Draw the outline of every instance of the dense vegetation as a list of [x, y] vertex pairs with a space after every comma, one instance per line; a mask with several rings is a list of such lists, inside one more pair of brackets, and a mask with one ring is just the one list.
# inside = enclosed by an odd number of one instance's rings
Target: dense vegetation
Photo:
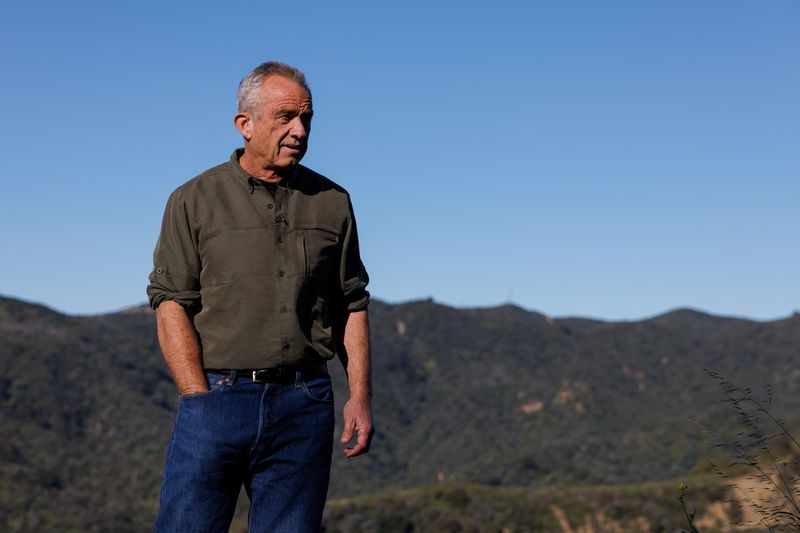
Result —
[[[737, 431], [716, 385], [701, 369], [713, 369], [736, 383], [758, 388], [769, 383], [774, 393], [773, 407], [791, 427], [800, 428], [800, 370], [795, 363], [800, 342], [800, 315], [769, 323], [718, 317], [683, 309], [648, 320], [616, 323], [570, 318], [556, 320], [512, 306], [482, 309], [453, 309], [426, 300], [391, 306], [377, 301], [370, 305], [373, 328], [376, 435], [370, 455], [346, 462], [336, 449], [330, 497], [358, 499], [332, 501], [326, 513], [329, 531], [374, 531], [381, 520], [415, 532], [425, 530], [425, 519], [465, 521], [470, 513], [482, 513], [489, 532], [496, 525], [522, 531], [526, 511], [507, 509], [520, 494], [547, 506], [549, 487], [561, 487], [562, 495], [592, 494], [587, 485], [637, 484], [680, 477], [701, 470], [709, 452], [702, 427], [725, 433]], [[5, 431], [0, 443], [0, 531], [141, 531], [149, 528], [156, 510], [161, 470], [176, 406], [176, 393], [157, 347], [153, 313], [144, 307], [98, 316], [66, 316], [38, 305], [0, 296], [0, 421]], [[440, 508], [437, 494], [464, 502], [453, 516], [425, 509]], [[346, 382], [338, 362], [332, 365], [339, 408], [346, 397]], [[662, 514], [653, 505], [630, 516], [648, 515], [654, 525]], [[486, 518], [512, 513], [515, 521]], [[570, 516], [569, 501], [557, 501]]]
[[[442, 533], [472, 532], [478, 533], [527, 532], [599, 533], [604, 532], [648, 533], [677, 531], [688, 526], [675, 499], [676, 484], [672, 481], [608, 486], [493, 487], [469, 484], [441, 484], [434, 487], [395, 490], [373, 496], [331, 501], [326, 510], [326, 533], [393, 533], [419, 531]], [[707, 506], [721, 500], [725, 494], [715, 478], [698, 479], [692, 491], [695, 504]], [[702, 521], [703, 532], [716, 531], [730, 525], [730, 521], [713, 519]]]

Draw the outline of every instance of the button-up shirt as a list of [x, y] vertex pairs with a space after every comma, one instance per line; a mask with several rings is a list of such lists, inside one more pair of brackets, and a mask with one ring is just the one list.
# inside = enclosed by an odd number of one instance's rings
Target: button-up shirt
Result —
[[368, 276], [360, 257], [356, 225], [349, 193], [334, 182], [299, 164], [291, 178], [281, 179], [271, 195], [265, 183], [243, 171], [238, 161], [244, 150], [237, 149], [229, 161], [204, 172], [174, 190], [167, 201], [160, 234], [154, 252], [154, 268], [149, 277], [147, 292], [153, 310], [164, 300], [174, 300], [188, 310], [200, 339], [203, 367], [251, 369], [332, 359], [340, 345], [347, 313], [365, 309], [369, 303]]

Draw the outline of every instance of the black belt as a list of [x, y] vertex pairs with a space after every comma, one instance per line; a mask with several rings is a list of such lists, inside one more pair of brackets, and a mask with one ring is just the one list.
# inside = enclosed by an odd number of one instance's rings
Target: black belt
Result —
[[230, 374], [235, 371], [236, 379], [244, 379], [255, 382], [262, 383], [293, 383], [296, 378], [296, 372], [300, 371], [302, 375], [306, 376], [317, 375], [328, 375], [326, 362], [312, 365], [284, 365], [261, 369], [204, 369], [208, 372], [224, 374]]

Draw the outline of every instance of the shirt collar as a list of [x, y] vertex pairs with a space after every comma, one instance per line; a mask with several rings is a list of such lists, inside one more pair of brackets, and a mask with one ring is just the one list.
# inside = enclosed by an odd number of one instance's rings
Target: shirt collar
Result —
[[[252, 194], [254, 190], [254, 187], [260, 180], [250, 174], [241, 167], [239, 160], [244, 152], [244, 148], [236, 148], [233, 152], [229, 161], [229, 164], [232, 169], [235, 176], [248, 190]], [[275, 183], [275, 185], [291, 189], [293, 182], [297, 179], [297, 175], [299, 167], [299, 164], [290, 178], [283, 178], [278, 182]]]

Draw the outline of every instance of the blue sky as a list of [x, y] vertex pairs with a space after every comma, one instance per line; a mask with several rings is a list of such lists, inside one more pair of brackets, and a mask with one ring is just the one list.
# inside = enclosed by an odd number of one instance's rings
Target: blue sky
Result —
[[0, 293], [46, 304], [69, 313], [99, 313], [142, 303], [166, 197], [179, 184], [225, 159], [241, 143], [232, 125], [237, 81], [258, 63], [275, 58], [305, 70], [314, 93], [315, 115], [306, 164], [345, 186], [353, 196], [372, 295], [390, 303], [426, 297], [460, 307], [497, 305], [508, 301], [555, 316], [576, 315], [632, 320], [686, 305], [715, 313], [769, 319], [800, 310], [798, 176], [800, 169], [800, 3], [794, 1], [630, 1], [470, 2], [214, 2], [6, 2], [0, 9], [0, 224]]

